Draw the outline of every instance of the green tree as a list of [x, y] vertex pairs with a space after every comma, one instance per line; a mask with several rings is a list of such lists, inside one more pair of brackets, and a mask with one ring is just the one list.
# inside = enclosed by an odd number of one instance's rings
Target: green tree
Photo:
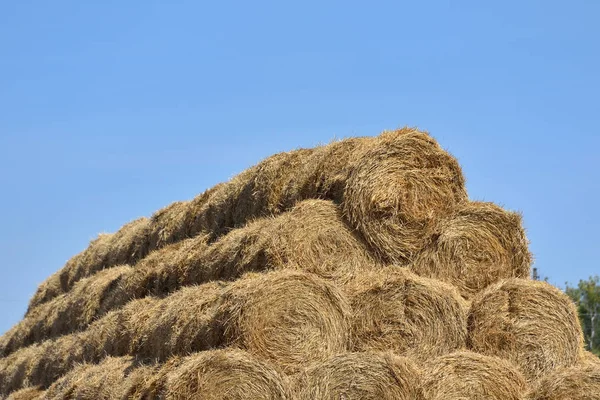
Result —
[[579, 316], [583, 331], [586, 343], [586, 348], [600, 356], [600, 279], [597, 275], [586, 280], [580, 280], [577, 287], [570, 287], [568, 283], [566, 285], [566, 292], [575, 302], [578, 308]]

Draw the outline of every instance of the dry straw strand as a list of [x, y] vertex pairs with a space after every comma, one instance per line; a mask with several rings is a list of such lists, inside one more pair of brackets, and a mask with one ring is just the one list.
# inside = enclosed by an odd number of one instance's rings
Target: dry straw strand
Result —
[[409, 267], [417, 274], [446, 281], [456, 286], [465, 298], [470, 298], [491, 284], [505, 278], [528, 278], [532, 259], [528, 249], [528, 243], [519, 214], [507, 211], [492, 203], [480, 202], [467, 202], [456, 213], [441, 221], [432, 240], [415, 258]]
[[469, 344], [472, 350], [483, 354], [496, 356], [509, 360], [519, 368], [529, 382], [537, 379], [555, 369], [572, 366], [578, 362], [583, 344], [583, 338], [575, 307], [569, 297], [558, 289], [545, 282], [512, 278], [491, 286], [474, 298], [469, 317]]
[[423, 386], [426, 398], [430, 400], [521, 400], [527, 387], [524, 377], [511, 363], [498, 358], [465, 351], [461, 351], [432, 359], [423, 366]]

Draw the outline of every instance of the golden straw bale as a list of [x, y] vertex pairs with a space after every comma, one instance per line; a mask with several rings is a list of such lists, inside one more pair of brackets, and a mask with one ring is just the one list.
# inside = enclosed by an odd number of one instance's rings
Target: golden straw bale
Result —
[[527, 387], [524, 377], [510, 362], [498, 358], [465, 351], [461, 351], [432, 359], [423, 366], [423, 386], [426, 398], [430, 400], [521, 400]]
[[[123, 310], [128, 310], [135, 306], [136, 311], [130, 313], [128, 324], [131, 340], [128, 350], [129, 354], [134, 354], [141, 358], [164, 360], [173, 355], [181, 355], [218, 346], [222, 340], [221, 329], [215, 325], [216, 308], [220, 301], [225, 284], [218, 282], [212, 282], [201, 286], [184, 288], [163, 299], [146, 299], [134, 301], [125, 306]], [[138, 308], [139, 303], [144, 305]]]
[[148, 245], [149, 251], [159, 249], [169, 244], [185, 239], [187, 235], [185, 223], [190, 202], [183, 202], [179, 201], [171, 204], [154, 213], [150, 220]]
[[143, 386], [149, 375], [156, 372], [157, 368], [153, 366], [144, 366], [131, 357], [107, 357], [98, 364], [80, 364], [56, 381], [48, 388], [44, 397], [46, 399], [63, 399], [67, 398], [84, 399], [103, 399], [107, 400], [118, 399], [126, 399], [130, 393], [134, 393], [138, 387]]
[[505, 278], [528, 278], [530, 273], [531, 257], [528, 248], [528, 243], [519, 214], [507, 211], [492, 203], [476, 202], [468, 202], [453, 215], [441, 221], [433, 240], [416, 257], [410, 268], [419, 275], [438, 279], [454, 284], [465, 298], [470, 298], [489, 285]]
[[[313, 149], [299, 149], [292, 151], [275, 154], [262, 161], [253, 168], [252, 179], [248, 179], [242, 189], [237, 195], [233, 217], [234, 227], [244, 226], [247, 221], [260, 217], [280, 213], [286, 209], [284, 205], [290, 206], [303, 197], [293, 189], [297, 187], [297, 183], [307, 179], [300, 174], [305, 168], [306, 160], [317, 150]], [[308, 193], [307, 196], [314, 197], [314, 193]], [[290, 196], [290, 190], [294, 192]], [[286, 200], [285, 197], [292, 197]]]
[[343, 203], [345, 211], [352, 225], [360, 231], [366, 240], [383, 260], [391, 262], [404, 263], [411, 260], [426, 244], [439, 220], [452, 214], [460, 203], [467, 199], [462, 172], [457, 161], [440, 147], [435, 140], [425, 133], [406, 128], [397, 131], [385, 132], [375, 139], [373, 144], [363, 149], [354, 164], [346, 184]]
[[213, 280], [235, 280], [246, 272], [294, 268], [315, 273], [323, 277], [344, 281], [373, 266], [375, 262], [364, 245], [344, 223], [336, 205], [331, 202], [322, 200], [307, 200], [299, 203], [289, 211], [275, 217], [258, 219], [241, 228], [234, 229], [208, 246], [206, 235], [194, 237], [154, 252], [140, 262], [118, 290], [127, 293], [133, 297], [143, 297], [151, 294], [160, 296], [173, 291], [183, 285], [199, 284]]
[[202, 267], [202, 261], [208, 247], [206, 234], [198, 236], [174, 243], [151, 253], [137, 264], [132, 274], [122, 281], [116, 289], [121, 293], [126, 293], [132, 298], [140, 298], [150, 295], [163, 296], [183, 286], [183, 275], [189, 270]]
[[471, 349], [479, 353], [495, 356], [509, 360], [519, 368], [529, 382], [537, 379], [556, 369], [571, 366], [578, 362], [583, 344], [583, 337], [575, 306], [569, 297], [560, 290], [545, 282], [511, 278], [491, 286], [475, 297], [472, 303], [469, 318], [469, 344]]
[[421, 376], [420, 372], [410, 359], [393, 355], [392, 353], [383, 353], [365, 352], [363, 353], [346, 353], [334, 356], [325, 361], [311, 365], [298, 376], [294, 386], [296, 394], [298, 400], [337, 400], [341, 399], [350, 400], [425, 400], [421, 387]]
[[586, 365], [588, 366], [576, 366], [557, 370], [543, 377], [532, 385], [531, 389], [526, 396], [526, 400], [596, 400], [600, 399], [600, 366]]
[[287, 372], [293, 372], [308, 362], [323, 360], [332, 355], [347, 350], [350, 310], [347, 300], [335, 286], [311, 274], [285, 270], [266, 274], [251, 274], [229, 285], [225, 292], [219, 310], [220, 325], [224, 326], [226, 341], [281, 366]]
[[269, 400], [291, 400], [289, 385], [285, 377], [267, 362], [259, 360], [242, 350], [228, 349], [202, 352], [184, 358], [177, 367], [168, 372], [164, 386], [163, 398], [170, 400], [185, 400], [194, 398], [206, 400], [242, 400], [246, 399]]
[[420, 277], [401, 267], [388, 267], [378, 271], [366, 272], [346, 287], [353, 312], [351, 332], [352, 336], [352, 349], [356, 351], [375, 350], [383, 351], [390, 350], [397, 354], [423, 360], [465, 348], [467, 335], [467, 322], [468, 306], [454, 287], [439, 281]]
[[34, 387], [28, 387], [23, 389], [22, 389], [12, 393], [7, 397], [7, 400], [31, 400], [42, 399], [45, 393], [44, 391], [38, 388]]

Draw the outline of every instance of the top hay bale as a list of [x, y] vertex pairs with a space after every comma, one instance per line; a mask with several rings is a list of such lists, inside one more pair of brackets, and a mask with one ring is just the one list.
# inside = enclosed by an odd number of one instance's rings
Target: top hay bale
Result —
[[[313, 149], [303, 149], [275, 155], [242, 173], [226, 183], [218, 185], [192, 201], [169, 208], [168, 218], [158, 215], [149, 222], [145, 221], [129, 234], [116, 236], [101, 246], [102, 254], [96, 256], [96, 244], [65, 266], [64, 270], [49, 282], [41, 285], [30, 304], [30, 309], [70, 289], [75, 281], [99, 270], [121, 263], [133, 264], [152, 249], [201, 233], [210, 234], [211, 242], [232, 228], [241, 226], [258, 217], [281, 213], [300, 201], [309, 198], [330, 199], [340, 204], [348, 221], [361, 235], [380, 258], [386, 262], [407, 263], [426, 243], [439, 220], [452, 214], [458, 205], [467, 199], [462, 173], [458, 162], [438, 145], [428, 134], [414, 129], [405, 128], [394, 131], [384, 132], [379, 137], [350, 139]], [[168, 227], [161, 229], [162, 220]]]
[[467, 202], [451, 216], [441, 220], [431, 241], [417, 256], [410, 266], [411, 270], [419, 275], [442, 280], [455, 285], [467, 300], [491, 284], [506, 278], [528, 278], [532, 259], [528, 249], [528, 242], [518, 213], [507, 211], [492, 203], [482, 202]]
[[557, 369], [573, 366], [580, 362], [583, 346], [583, 337], [575, 306], [569, 297], [560, 290], [545, 282], [511, 278], [493, 285], [474, 298], [468, 320], [468, 344], [472, 350], [487, 355], [496, 356], [510, 361], [521, 370], [527, 381], [531, 382]]

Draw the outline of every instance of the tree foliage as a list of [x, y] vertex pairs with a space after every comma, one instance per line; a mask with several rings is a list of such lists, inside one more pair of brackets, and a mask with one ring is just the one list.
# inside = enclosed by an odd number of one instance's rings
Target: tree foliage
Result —
[[580, 280], [577, 287], [572, 287], [566, 284], [566, 292], [575, 302], [577, 306], [586, 344], [586, 348], [600, 356], [600, 276], [594, 276], [586, 280]]

